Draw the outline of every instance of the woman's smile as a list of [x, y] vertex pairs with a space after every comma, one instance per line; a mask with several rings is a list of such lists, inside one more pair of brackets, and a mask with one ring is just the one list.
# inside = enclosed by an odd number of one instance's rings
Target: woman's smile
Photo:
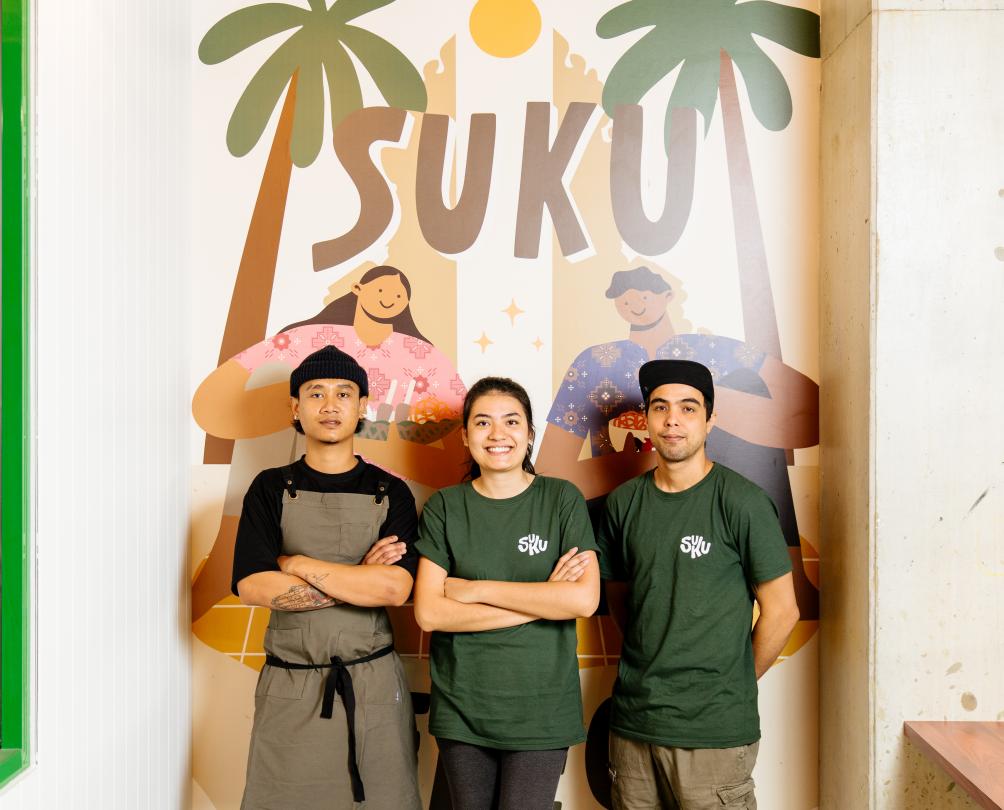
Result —
[[474, 460], [485, 470], [495, 473], [521, 472], [524, 459], [527, 455], [531, 434], [522, 406], [514, 397], [505, 394], [491, 393], [479, 397], [474, 403], [464, 433], [464, 439]]

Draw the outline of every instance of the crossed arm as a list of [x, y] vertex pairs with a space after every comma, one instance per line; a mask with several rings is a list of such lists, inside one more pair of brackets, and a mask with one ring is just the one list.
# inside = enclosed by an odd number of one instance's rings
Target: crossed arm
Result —
[[411, 593], [412, 577], [404, 568], [394, 565], [405, 554], [406, 546], [394, 535], [377, 541], [357, 566], [330, 562], [299, 555], [279, 556], [278, 561], [281, 570], [260, 572], [245, 577], [238, 582], [238, 591], [241, 601], [246, 604], [288, 611], [309, 611], [344, 603], [364, 607], [402, 605]]
[[487, 580], [469, 580], [448, 576], [448, 572], [426, 557], [420, 561], [415, 590], [415, 613], [419, 626], [426, 631], [471, 632], [513, 627], [540, 619], [563, 620], [592, 615], [596, 608], [599, 595], [599, 575], [596, 554], [592, 551], [579, 552], [573, 547], [559, 559], [546, 582], [514, 582]]

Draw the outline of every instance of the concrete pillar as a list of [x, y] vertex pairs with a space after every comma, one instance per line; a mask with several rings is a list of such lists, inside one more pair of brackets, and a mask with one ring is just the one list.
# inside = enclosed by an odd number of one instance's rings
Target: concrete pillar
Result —
[[911, 719], [1004, 720], [1004, 369], [1004, 96], [999, 89], [1004, 70], [1004, 2], [823, 1], [821, 331], [822, 602], [821, 641], [821, 806], [825, 808], [975, 808], [962, 790], [903, 739], [902, 723]]

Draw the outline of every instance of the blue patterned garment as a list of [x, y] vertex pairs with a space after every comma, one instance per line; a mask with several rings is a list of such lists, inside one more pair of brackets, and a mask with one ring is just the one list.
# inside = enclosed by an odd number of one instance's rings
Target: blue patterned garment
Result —
[[[581, 352], [566, 372], [548, 416], [548, 422], [582, 438], [590, 436], [592, 457], [616, 452], [609, 439], [608, 424], [625, 412], [644, 410], [638, 379], [638, 370], [649, 358], [645, 349], [629, 340], [621, 340], [592, 347]], [[725, 377], [743, 368], [756, 375], [764, 362], [764, 354], [735, 339], [711, 335], [686, 334], [675, 336], [658, 348], [655, 359], [684, 359], [697, 361], [708, 367], [716, 384]]]

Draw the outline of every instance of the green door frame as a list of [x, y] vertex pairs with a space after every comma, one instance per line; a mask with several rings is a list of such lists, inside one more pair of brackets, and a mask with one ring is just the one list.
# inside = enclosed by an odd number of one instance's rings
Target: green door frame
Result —
[[2, 144], [0, 148], [0, 191], [2, 202], [2, 237], [0, 299], [0, 449], [0, 635], [0, 786], [29, 766], [31, 734], [30, 713], [30, 557], [29, 465], [30, 453], [29, 410], [30, 373], [29, 356], [29, 231], [30, 162], [29, 157], [29, 51], [28, 0], [0, 0], [0, 84], [2, 88]]

